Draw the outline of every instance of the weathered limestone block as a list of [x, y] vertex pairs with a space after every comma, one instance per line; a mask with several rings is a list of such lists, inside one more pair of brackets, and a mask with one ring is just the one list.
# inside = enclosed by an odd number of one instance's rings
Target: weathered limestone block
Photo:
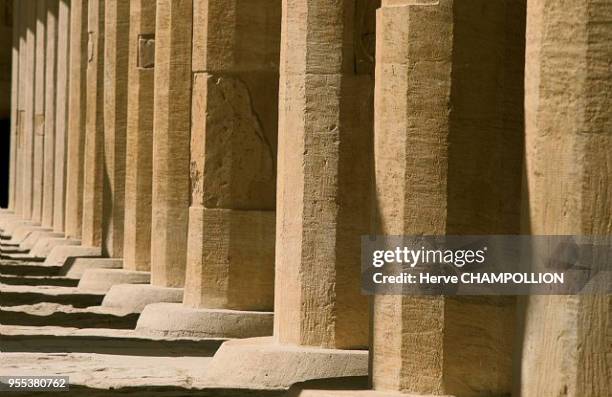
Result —
[[[528, 2], [525, 96], [526, 142], [526, 175], [529, 198], [525, 220], [525, 232], [537, 235], [610, 235], [612, 231], [612, 123], [612, 70], [609, 65], [612, 54], [612, 9], [610, 1]], [[524, 397], [563, 395], [591, 397], [610, 395], [612, 385], [610, 375], [610, 297], [605, 295], [579, 295], [575, 296], [530, 296], [526, 303], [520, 393]]]
[[[375, 119], [375, 161], [379, 235], [409, 235], [514, 234], [520, 232], [520, 208], [522, 156], [522, 106], [524, 2], [507, 3], [443, 1], [383, 1], [377, 19]], [[411, 393], [421, 395], [481, 396], [509, 394], [512, 388], [512, 356], [515, 304], [513, 297], [375, 296], [373, 314], [372, 383], [375, 391]]]
[[43, 183], [42, 226], [47, 227], [53, 226], [55, 168], [56, 100], [57, 70], [57, 48], [59, 0], [47, 0], [46, 40], [45, 103], [44, 156]]
[[88, 4], [88, 52], [86, 102], [87, 106], [85, 144], [84, 173], [82, 244], [86, 246], [101, 247], [102, 243], [102, 232], [104, 181], [104, 110], [105, 106], [104, 89], [104, 63], [105, 17], [105, 0], [90, 0]]
[[18, 108], [16, 124], [16, 138], [15, 142], [16, 146], [15, 165], [15, 193], [14, 195], [16, 200], [14, 210], [15, 218], [23, 218], [24, 214], [24, 199], [23, 197], [24, 181], [25, 123], [26, 119], [25, 114], [26, 98], [27, 54], [26, 44], [28, 20], [27, 18], [29, 5], [23, 1], [19, 1], [18, 16], [19, 22], [19, 57], [18, 61], [21, 66], [18, 77]]
[[[150, 271], [151, 238], [152, 158], [153, 122], [154, 80], [154, 61], [156, 0], [136, 0], [130, 2], [130, 17], [128, 78], [126, 161], [125, 204], [124, 247], [124, 269], [136, 271]], [[141, 57], [145, 58], [146, 62], [142, 61]]]
[[66, 192], [66, 201], [65, 232], [67, 237], [80, 238], [82, 229], [83, 211], [83, 185], [85, 130], [86, 118], [86, 83], [88, 52], [88, 0], [81, 1], [71, 1], [70, 8], [69, 88], [67, 161]]
[[126, 163], [126, 130], [127, 118], [129, 33], [130, 11], [130, 2], [118, 0], [105, 0], [104, 98], [104, 154], [105, 174], [107, 179], [104, 190], [103, 219], [103, 253], [110, 257], [121, 257], [123, 253], [124, 213]]
[[23, 108], [24, 116], [22, 142], [22, 149], [20, 157], [21, 179], [22, 205], [20, 214], [23, 219], [32, 219], [32, 213], [33, 193], [34, 139], [34, 100], [35, 96], [34, 87], [35, 78], [36, 20], [36, 2], [32, 1], [24, 2], [25, 37], [24, 46], [24, 75], [21, 84], [23, 88], [24, 96]]
[[163, 287], [183, 287], [185, 276], [189, 200], [190, 196], [189, 165], [190, 148], [191, 74], [191, 55], [193, 2], [189, 0], [158, 0], [156, 9], [154, 107], [153, 166], [152, 205], [151, 281], [154, 286]]
[[53, 226], [55, 232], [64, 232], [65, 226], [66, 210], [66, 187], [68, 130], [68, 109], [69, 97], [68, 93], [69, 85], [70, 35], [70, 0], [60, 0], [58, 14], [57, 61], [56, 106], [55, 151], [54, 183]]
[[34, 124], [33, 168], [32, 212], [32, 220], [37, 223], [41, 223], [42, 219], [43, 194], [44, 172], [44, 146], [45, 124], [45, 98], [46, 44], [47, 6], [46, 0], [41, 1], [36, 1], [36, 28], [35, 55]]
[[17, 131], [19, 127], [18, 123], [19, 107], [19, 70], [20, 28], [21, 20], [20, 15], [21, 2], [17, 0], [12, 0], [12, 10], [13, 14], [12, 25], [12, 39], [11, 62], [11, 109], [10, 118], [11, 122], [10, 131], [10, 139], [11, 145], [10, 149], [9, 182], [9, 202], [8, 209], [14, 213], [17, 198], [16, 193], [16, 184], [17, 152]]
[[189, 216], [188, 275], [185, 290], [185, 305], [196, 308], [273, 311], [275, 197], [278, 94], [278, 69], [280, 42], [281, 2], [262, 0], [252, 2], [200, 0], [194, 2], [192, 129], [191, 136], [191, 204]]

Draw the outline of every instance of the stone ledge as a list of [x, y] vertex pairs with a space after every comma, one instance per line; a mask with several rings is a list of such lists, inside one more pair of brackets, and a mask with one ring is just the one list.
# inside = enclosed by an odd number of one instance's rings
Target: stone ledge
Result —
[[147, 305], [155, 303], [165, 302], [170, 303], [181, 303], [183, 298], [183, 288], [173, 288], [161, 287], [145, 284], [119, 284], [112, 286], [104, 298], [101, 306], [108, 307], [119, 308], [130, 312], [141, 313]]
[[[150, 281], [150, 272], [130, 271], [121, 269], [105, 268], [95, 268], [97, 265], [104, 266], [104, 261], [110, 261], [107, 259], [90, 259], [94, 268], [85, 270], [78, 285], [78, 289], [100, 292], [106, 292], [110, 290], [113, 285], [122, 284], [148, 284]], [[99, 264], [95, 262], [100, 262]]]

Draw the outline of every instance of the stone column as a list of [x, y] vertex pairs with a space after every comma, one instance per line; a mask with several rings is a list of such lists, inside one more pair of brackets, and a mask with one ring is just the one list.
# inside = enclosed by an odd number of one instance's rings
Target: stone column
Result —
[[25, 5], [25, 19], [26, 26], [25, 43], [25, 67], [21, 69], [25, 72], [22, 83], [24, 96], [23, 110], [24, 114], [22, 143], [23, 147], [21, 159], [22, 199], [21, 217], [25, 220], [32, 219], [33, 192], [34, 140], [34, 102], [35, 94], [34, 89], [36, 57], [35, 59], [36, 42], [36, 10], [37, 6], [35, 1], [28, 1], [24, 3]]
[[19, 71], [20, 25], [22, 22], [20, 16], [21, 1], [17, 0], [13, 0], [12, 5], [13, 15], [12, 28], [11, 83], [11, 112], [10, 116], [11, 120], [10, 141], [11, 145], [10, 150], [9, 199], [8, 209], [15, 213], [17, 197], [16, 193], [17, 157], [17, 137], [19, 111]]
[[44, 151], [43, 188], [42, 227], [53, 227], [54, 194], [55, 158], [56, 101], [57, 67], [58, 10], [59, 4], [59, 0], [47, 0], [46, 46], [45, 96]]
[[54, 188], [53, 228], [55, 232], [64, 232], [65, 227], [66, 205], [66, 171], [67, 159], [68, 127], [69, 79], [70, 39], [70, 0], [59, 0], [58, 23], [57, 64], [56, 107], [55, 151]]
[[36, 1], [36, 24], [35, 59], [34, 122], [33, 168], [32, 212], [32, 219], [36, 224], [40, 224], [42, 220], [43, 190], [44, 154], [45, 116], [45, 92], [46, 44], [47, 4], [46, 0]]
[[71, 1], [70, 10], [70, 40], [69, 85], [67, 162], [66, 186], [65, 233], [67, 237], [76, 238], [81, 238], [83, 211], [83, 169], [85, 134], [86, 98], [86, 76], [88, 53], [88, 35], [87, 31], [88, 13], [88, 0], [81, 1]]
[[[184, 304], [158, 304], [148, 306], [140, 317], [138, 330], [173, 335], [194, 335], [228, 338], [271, 335], [273, 322], [275, 197], [278, 96], [278, 70], [280, 39], [281, 1], [258, 0], [246, 3], [233, 0], [198, 0], [194, 2], [192, 121], [191, 126], [191, 200]], [[177, 313], [181, 313], [182, 321], [175, 321]]]
[[[187, 235], [190, 192], [189, 167], [190, 145], [191, 81], [191, 55], [193, 0], [156, 0], [155, 51], [152, 158], [151, 249], [151, 264], [150, 285], [119, 284], [112, 287], [106, 295], [102, 305], [109, 307], [118, 307], [135, 312], [141, 312], [148, 303], [171, 302], [177, 303], [182, 301], [187, 247]], [[125, 271], [118, 277], [134, 280], [133, 276], [142, 282], [143, 272]], [[144, 36], [138, 48], [149, 53], [150, 36]], [[142, 53], [143, 69], [150, 65], [150, 54]], [[149, 153], [142, 153], [141, 167], [147, 167]], [[147, 117], [139, 114], [135, 120], [142, 118], [143, 127], [150, 126]], [[143, 9], [145, 3], [135, 2], [133, 12]], [[143, 79], [143, 95], [150, 89], [149, 82]], [[137, 199], [146, 201], [147, 192], [143, 191]], [[134, 240], [128, 236], [127, 244]], [[142, 150], [146, 150], [146, 138]], [[128, 226], [128, 234], [134, 233]], [[144, 107], [138, 112], [147, 112]], [[147, 224], [142, 226], [146, 233]], [[147, 19], [151, 17], [149, 8]], [[144, 106], [143, 101], [137, 108]], [[145, 134], [146, 129], [138, 134]], [[134, 90], [141, 89], [135, 85]]]
[[128, 89], [128, 70], [130, 2], [118, 0], [105, 0], [104, 70], [104, 162], [105, 166], [103, 208], [103, 239], [102, 246], [104, 255], [115, 258], [123, 257], [124, 213], [126, 161], [126, 136]]
[[86, 102], [87, 111], [86, 120], [84, 172], [82, 246], [101, 247], [102, 241], [103, 200], [104, 180], [104, 110], [105, 106], [104, 99], [104, 23], [105, 19], [104, 0], [88, 0], [88, 52]]
[[19, 74], [18, 87], [19, 94], [18, 99], [18, 106], [16, 138], [15, 196], [16, 200], [15, 205], [15, 210], [16, 218], [25, 219], [24, 211], [25, 209], [23, 192], [24, 188], [25, 164], [24, 160], [25, 138], [25, 125], [26, 119], [25, 114], [26, 96], [27, 92], [26, 88], [27, 64], [27, 43], [28, 11], [30, 5], [25, 1], [19, 1], [18, 16], [20, 22], [19, 27], [19, 57], [18, 61], [21, 66]]
[[[215, 356], [205, 377], [206, 382], [222, 386], [256, 383], [258, 387], [289, 384], [309, 379], [367, 374], [367, 351], [349, 349], [366, 349], [368, 342], [368, 299], [360, 293], [360, 236], [370, 231], [371, 150], [373, 113], [373, 80], [367, 65], [369, 53], [359, 51], [367, 47], [368, 28], [374, 17], [372, 12], [363, 14], [366, 3], [357, 1], [289, 0], [283, 2], [280, 71], [275, 299], [273, 339], [234, 341], [224, 344]], [[299, 366], [300, 372], [285, 370]]]
[[[377, 18], [375, 150], [376, 190], [379, 215], [379, 235], [402, 235], [518, 234], [520, 230], [520, 208], [522, 157], [522, 96], [525, 2], [465, 2], [448, 0], [425, 2], [383, 0]], [[515, 301], [509, 297], [375, 296], [373, 309], [372, 382], [375, 391], [425, 395], [477, 396], [510, 394], [512, 386], [512, 353], [514, 333]]]
[[152, 168], [153, 116], [154, 86], [155, 38], [156, 0], [135, 0], [130, 2], [129, 64], [126, 163], [130, 166], [126, 167], [125, 198], [124, 254], [124, 269], [134, 271], [150, 271], [151, 245], [151, 214]]
[[191, 69], [192, 16], [193, 0], [157, 0], [155, 54], [155, 80], [153, 158], [151, 267], [152, 285], [162, 287], [183, 287], [185, 275], [189, 200], [190, 196], [189, 164], [190, 152]]
[[[612, 9], [610, 1], [572, 1], [563, 2], [545, 1], [528, 1], [525, 96], [526, 140], [526, 179], [529, 198], [525, 232], [535, 235], [568, 235], [609, 236], [612, 232], [612, 81], [610, 62], [612, 56]], [[610, 295], [577, 295], [573, 296], [529, 296], [526, 303], [522, 365], [519, 395], [526, 397], [560, 395], [592, 397], [610, 395]]]

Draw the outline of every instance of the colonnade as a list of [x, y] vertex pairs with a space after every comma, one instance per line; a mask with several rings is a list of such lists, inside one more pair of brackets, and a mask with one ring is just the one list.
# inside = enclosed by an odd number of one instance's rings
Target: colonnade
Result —
[[141, 313], [136, 330], [153, 335], [231, 338], [216, 352], [203, 382], [214, 387], [276, 388], [314, 379], [369, 375], [372, 391], [302, 390], [301, 396], [372, 395], [490, 396], [518, 393], [522, 396], [603, 396], [610, 392], [608, 352], [609, 299], [605, 296], [537, 297], [470, 297], [364, 296], [360, 290], [361, 235], [562, 234], [606, 235], [612, 233], [612, 71], [608, 62], [612, 53], [612, 3], [605, 1], [316, 0], [14, 0], [13, 5], [10, 205], [0, 218], [0, 227], [13, 247], [29, 247], [21, 255], [44, 258], [46, 266], [62, 266], [78, 257], [86, 264], [79, 289], [105, 291], [103, 306]]

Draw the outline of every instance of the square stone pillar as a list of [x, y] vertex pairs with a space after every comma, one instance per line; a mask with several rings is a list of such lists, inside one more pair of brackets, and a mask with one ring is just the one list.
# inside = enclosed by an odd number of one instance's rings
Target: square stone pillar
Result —
[[46, 39], [45, 102], [44, 152], [43, 183], [42, 226], [49, 228], [53, 226], [55, 166], [56, 100], [57, 70], [57, 54], [58, 22], [59, 0], [47, 0]]
[[153, 285], [161, 287], [184, 287], [187, 246], [188, 213], [190, 194], [190, 122], [191, 100], [191, 56], [193, 0], [158, 0], [156, 13], [154, 112], [152, 212], [151, 273], [151, 281]]
[[184, 302], [189, 307], [273, 311], [274, 241], [278, 91], [278, 64], [279, 60], [281, 5], [279, 1], [259, 0], [254, 2], [199, 0], [194, 2], [193, 83], [191, 151], [192, 200], [189, 215], [188, 273]]
[[24, 55], [24, 74], [22, 84], [24, 94], [23, 111], [24, 119], [22, 125], [22, 140], [21, 165], [22, 169], [21, 174], [22, 184], [21, 189], [23, 202], [20, 215], [22, 219], [27, 220], [32, 219], [33, 188], [34, 146], [34, 100], [35, 96], [34, 87], [35, 79], [36, 51], [36, 1], [25, 1], [25, 40], [23, 43], [25, 48]]
[[103, 200], [104, 182], [104, 111], [105, 107], [104, 92], [104, 24], [105, 19], [104, 0], [88, 0], [88, 31], [86, 104], [87, 108], [86, 117], [84, 156], [84, 173], [82, 242], [83, 246], [101, 247], [102, 241]]
[[[365, 12], [366, 2], [350, 0], [340, 1], [318, 0], [287, 0], [282, 2], [279, 93], [278, 162], [277, 182], [274, 329], [274, 338], [250, 339], [228, 342], [221, 347], [208, 368], [204, 381], [219, 387], [243, 387], [251, 383], [257, 388], [284, 387], [303, 380], [362, 375], [367, 374], [368, 316], [368, 300], [360, 291], [360, 236], [370, 232], [372, 173], [373, 91], [372, 64], [368, 31], [375, 14]], [[214, 65], [232, 61], [251, 62], [254, 58], [229, 51], [226, 58], [214, 58]], [[213, 84], [208, 92], [211, 100], [219, 87]], [[209, 83], [226, 83], [219, 77]], [[224, 41], [241, 43], [233, 37]], [[220, 46], [211, 46], [209, 51], [216, 51]]]
[[86, 81], [88, 53], [88, 0], [81, 1], [71, 1], [70, 8], [69, 88], [67, 161], [66, 192], [66, 203], [65, 232], [67, 237], [76, 238], [81, 238], [83, 214], [83, 184], [85, 129], [86, 115], [86, 93], [87, 86]]
[[20, 10], [22, 2], [18, 0], [12, 0], [12, 7], [13, 16], [12, 25], [11, 79], [11, 110], [10, 117], [11, 121], [10, 132], [10, 145], [9, 188], [9, 200], [8, 209], [14, 212], [16, 208], [17, 194], [16, 196], [17, 157], [17, 137], [19, 109], [19, 65], [20, 33], [20, 24], [22, 24]]
[[[612, 57], [612, 5], [610, 1], [532, 1], [528, 1], [525, 97], [526, 141], [526, 173], [528, 201], [524, 232], [536, 235], [570, 235], [609, 236], [612, 232], [612, 71], [609, 64]], [[524, 397], [559, 395], [588, 397], [603, 396], [612, 394], [610, 378], [610, 345], [611, 303], [609, 295], [576, 295], [572, 296], [531, 296], [526, 299], [519, 394]]]
[[69, 75], [70, 45], [70, 0], [59, 0], [58, 21], [57, 46], [56, 55], [57, 59], [56, 86], [55, 149], [54, 188], [53, 199], [53, 227], [55, 232], [64, 232], [65, 228], [66, 206], [66, 188], [68, 131]]
[[32, 219], [36, 224], [40, 224], [42, 220], [43, 190], [44, 176], [44, 145], [45, 123], [45, 92], [46, 85], [45, 81], [46, 63], [46, 42], [47, 6], [46, 0], [36, 1], [36, 33], [35, 46], [34, 109], [34, 133], [33, 156], [33, 179], [32, 202]]
[[[191, 126], [191, 197], [184, 306], [180, 304], [153, 305], [146, 308], [140, 318], [137, 329], [177, 336], [194, 335], [226, 338], [268, 336], [272, 334], [272, 313], [274, 301], [274, 242], [277, 122], [278, 102], [278, 68], [280, 41], [281, 2], [266, 0], [244, 2], [233, 0], [195, 0], [194, 7], [192, 67], [193, 71]], [[175, 321], [173, 314], [183, 313], [181, 321]]]
[[117, 258], [123, 256], [124, 214], [126, 162], [126, 136], [128, 89], [128, 69], [130, 2], [119, 0], [105, 0], [104, 68], [104, 159], [105, 171], [103, 215], [102, 223], [103, 229], [103, 238], [102, 249], [105, 256]]
[[18, 1], [19, 7], [14, 11], [18, 12], [19, 26], [19, 57], [18, 62], [21, 66], [18, 77], [18, 104], [16, 124], [16, 137], [15, 142], [16, 146], [15, 153], [15, 192], [14, 196], [16, 200], [14, 210], [17, 218], [24, 219], [24, 201], [23, 197], [24, 181], [24, 174], [25, 122], [26, 88], [25, 84], [27, 73], [27, 54], [26, 43], [28, 22], [27, 18], [29, 6], [26, 1]]
[[135, 0], [130, 2], [130, 16], [127, 111], [126, 175], [125, 188], [125, 216], [123, 256], [125, 269], [135, 271], [149, 271], [151, 254], [151, 217], [153, 117], [154, 87], [156, 0]]
[[[520, 213], [522, 154], [522, 94], [525, 2], [383, 0], [377, 19], [375, 123], [375, 161], [379, 235], [516, 234], [520, 232]], [[381, 296], [374, 297], [371, 375], [374, 389], [381, 392], [399, 392], [417, 395], [485, 396], [510, 394], [512, 387], [512, 357], [514, 336], [515, 300], [511, 297]]]

